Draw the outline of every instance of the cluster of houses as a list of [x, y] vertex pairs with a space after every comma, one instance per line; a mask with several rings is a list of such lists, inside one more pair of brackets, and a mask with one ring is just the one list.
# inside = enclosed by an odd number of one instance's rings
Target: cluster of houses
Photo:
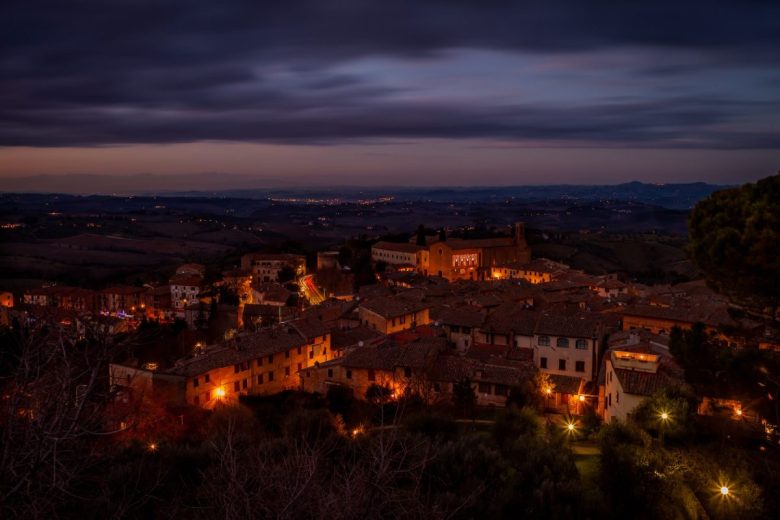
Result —
[[[279, 283], [283, 271], [299, 278], [306, 274], [305, 256], [253, 254], [243, 256], [240, 269], [226, 271], [217, 283], [234, 291], [241, 303], [235, 319], [235, 332], [212, 345], [193, 344], [191, 354], [169, 366], [130, 359], [110, 365], [110, 381], [118, 390], [139, 396], [153, 395], [175, 403], [206, 408], [237, 401], [241, 396], [269, 394], [292, 389], [325, 394], [333, 387], [347, 388], [358, 399], [368, 399], [379, 390], [389, 400], [412, 393], [431, 403], [452, 402], [457, 385], [471, 384], [479, 406], [504, 406], [513, 389], [532, 381], [548, 408], [579, 414], [587, 407], [597, 410], [605, 420], [626, 419], [641, 400], [663, 388], [684, 385], [683, 373], [669, 352], [669, 332], [675, 327], [686, 329], [699, 322], [722, 340], [738, 344], [760, 334], [760, 324], [735, 321], [727, 311], [727, 303], [699, 282], [653, 287], [620, 281], [614, 275], [594, 276], [547, 259], [531, 259], [521, 223], [516, 225], [513, 237], [472, 240], [434, 240], [429, 245], [377, 243], [372, 250], [373, 259], [391, 266], [375, 285], [362, 286], [346, 299], [330, 298], [317, 305], [291, 307], [292, 292]], [[199, 310], [215, 284], [205, 285], [203, 265], [189, 264], [179, 267], [167, 285], [155, 287], [118, 287], [96, 291], [52, 286], [24, 294], [24, 304], [79, 310], [96, 310], [116, 316], [141, 312], [149, 316], [181, 316]], [[330, 269], [339, 262], [335, 255], [322, 258], [322, 265]], [[734, 335], [735, 330], [747, 331], [745, 336]]]

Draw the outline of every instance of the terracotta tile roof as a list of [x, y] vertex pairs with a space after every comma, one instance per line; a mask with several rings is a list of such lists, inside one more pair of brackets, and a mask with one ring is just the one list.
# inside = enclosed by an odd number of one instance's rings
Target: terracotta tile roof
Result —
[[[684, 386], [684, 372], [665, 348], [655, 344], [644, 341], [634, 345], [624, 346], [606, 351], [603, 366], [608, 358], [612, 364], [615, 375], [619, 380], [624, 392], [637, 395], [649, 396], [664, 388]], [[616, 350], [648, 354], [658, 355], [658, 364], [655, 372], [635, 370], [624, 368], [618, 368], [612, 360], [612, 353]], [[602, 374], [599, 378], [603, 381]]]
[[145, 289], [141, 287], [129, 286], [115, 286], [100, 290], [100, 293], [105, 294], [119, 294], [126, 295], [139, 294], [145, 291]]
[[308, 340], [327, 335], [328, 331], [321, 321], [310, 318], [299, 318], [286, 323], [292, 327], [303, 337]]
[[471, 327], [477, 327], [481, 326], [485, 318], [486, 312], [481, 308], [469, 305], [460, 305], [462, 306], [440, 308], [440, 311], [436, 317], [436, 321], [444, 325], [451, 325]]
[[535, 333], [540, 335], [561, 336], [579, 338], [600, 338], [602, 329], [602, 323], [597, 316], [586, 314], [577, 314], [570, 316], [555, 314], [543, 313], [536, 326]]
[[454, 250], [499, 247], [513, 247], [516, 245], [513, 237], [500, 237], [496, 238], [476, 239], [450, 239], [444, 242], [449, 248]]
[[584, 385], [584, 380], [579, 377], [562, 375], [550, 374], [549, 377], [554, 386], [556, 393], [563, 393], [572, 395], [574, 394], [578, 394]]
[[501, 365], [492, 363], [485, 363], [478, 360], [447, 354], [438, 356], [429, 376], [432, 381], [456, 383], [468, 378], [473, 382], [482, 382], [512, 386], [516, 385], [534, 376], [535, 368], [531, 365], [522, 363], [506, 364]]
[[282, 352], [298, 346], [307, 344], [306, 340], [293, 329], [285, 327], [280, 328], [264, 329], [255, 333], [240, 335], [233, 339], [218, 345], [207, 347], [203, 354], [178, 361], [176, 365], [165, 372], [174, 375], [179, 375], [189, 377], [197, 376], [215, 368], [224, 367], [247, 361], [251, 361], [259, 357]]
[[203, 283], [201, 278], [197, 276], [184, 274], [174, 275], [169, 281], [169, 285], [176, 285], [192, 287], [201, 287]]
[[397, 296], [389, 296], [372, 298], [367, 301], [361, 301], [359, 306], [386, 318], [393, 318], [417, 312], [431, 307], [429, 303], [417, 302], [410, 299], [400, 298]]
[[525, 309], [524, 305], [516, 304], [504, 304], [497, 307], [489, 313], [480, 329], [485, 332], [493, 332], [501, 334], [509, 334], [513, 333], [526, 336], [532, 336], [540, 316], [537, 312]]
[[374, 347], [365, 346], [354, 350], [346, 354], [342, 359], [342, 366], [350, 368], [361, 368], [391, 371], [398, 367], [422, 368], [429, 365], [441, 348], [441, 344], [437, 342], [422, 341], [404, 345], [397, 345], [390, 343]]
[[730, 316], [726, 305], [718, 302], [705, 301], [693, 301], [668, 307], [639, 304], [625, 307], [622, 315], [651, 318], [692, 324], [698, 322], [715, 327], [722, 325], [735, 325], [736, 323]]
[[398, 243], [383, 241], [375, 243], [372, 247], [372, 249], [380, 249], [390, 251], [406, 253], [416, 253], [426, 248], [425, 247], [410, 243]]
[[[365, 346], [374, 345], [385, 340], [385, 336], [370, 328], [361, 325], [357, 327], [343, 330], [335, 327], [331, 332], [331, 348], [336, 350], [361, 346]], [[360, 345], [361, 341], [363, 345]]]

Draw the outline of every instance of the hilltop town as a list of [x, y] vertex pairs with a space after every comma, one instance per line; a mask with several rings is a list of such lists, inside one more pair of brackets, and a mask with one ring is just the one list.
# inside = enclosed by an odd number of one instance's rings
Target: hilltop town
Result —
[[[685, 386], [682, 370], [669, 351], [669, 336], [673, 329], [689, 330], [698, 324], [717, 341], [732, 348], [780, 349], [778, 332], [752, 319], [731, 317], [727, 300], [713, 292], [702, 281], [650, 286], [621, 280], [615, 275], [592, 275], [544, 258], [533, 258], [521, 223], [516, 223], [508, 236], [484, 239], [449, 239], [442, 235], [412, 235], [407, 242], [376, 241], [370, 248], [376, 283], [353, 288], [351, 273], [339, 265], [338, 252], [321, 251], [311, 273], [302, 254], [245, 253], [238, 268], [222, 272], [220, 279], [206, 281], [204, 264], [184, 264], [177, 267], [166, 284], [155, 286], [114, 286], [99, 290], [53, 285], [27, 291], [19, 297], [3, 292], [2, 323], [30, 324], [44, 317], [54, 320], [74, 341], [96, 326], [121, 342], [152, 326], [178, 326], [185, 329], [174, 350], [161, 339], [109, 364], [111, 390], [122, 396], [162, 397], [168, 403], [211, 409], [221, 404], [236, 403], [243, 397], [293, 390], [326, 394], [334, 387], [347, 388], [357, 399], [367, 399], [377, 387], [393, 398], [414, 393], [430, 404], [453, 402], [453, 390], [465, 380], [473, 388], [478, 406], [505, 406], [512, 390], [530, 382], [538, 387], [550, 412], [579, 415], [591, 410], [607, 422], [615, 418], [625, 420], [641, 400], [667, 388]], [[719, 413], [730, 414], [748, 404], [728, 395], [701, 396], [721, 404]], [[750, 415], [758, 423], [766, 418]]]

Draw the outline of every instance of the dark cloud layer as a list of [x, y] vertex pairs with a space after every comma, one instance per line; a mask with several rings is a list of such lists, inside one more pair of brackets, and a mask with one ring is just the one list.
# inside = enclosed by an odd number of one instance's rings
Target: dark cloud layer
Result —
[[[780, 6], [771, 2], [637, 2], [385, 1], [353, 0], [220, 2], [198, 1], [30, 1], [5, 3], [0, 9], [0, 146], [88, 146], [119, 143], [165, 143], [204, 140], [327, 143], [383, 138], [487, 138], [582, 145], [651, 147], [780, 148], [780, 134], [766, 131], [777, 127], [780, 95], [752, 101], [741, 95], [723, 98], [702, 88], [702, 95], [630, 96], [623, 102], [562, 103], [512, 102], [417, 101], [396, 87], [333, 69], [346, 62], [390, 57], [412, 61], [457, 49], [482, 49], [539, 56], [651, 47], [671, 60], [638, 65], [634, 75], [654, 81], [690, 73], [692, 69], [773, 70], [780, 59]], [[695, 53], [697, 62], [680, 63], [670, 59], [680, 52]], [[756, 78], [767, 85], [778, 78]]]

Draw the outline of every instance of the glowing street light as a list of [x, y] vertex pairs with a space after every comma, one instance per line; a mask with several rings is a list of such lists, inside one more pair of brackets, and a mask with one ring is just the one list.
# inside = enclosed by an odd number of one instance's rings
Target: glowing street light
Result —
[[729, 487], [725, 485], [720, 487], [720, 492], [722, 496], [726, 496], [729, 495], [730, 492]]
[[579, 397], [578, 398], [580, 402], [584, 402], [586, 398], [585, 395], [579, 395]]
[[224, 398], [226, 394], [226, 393], [224, 389], [225, 388], [219, 387], [215, 390], [215, 394], [218, 399]]
[[663, 445], [664, 439], [665, 428], [670, 421], [672, 417], [670, 413], [665, 410], [661, 410], [658, 416], [661, 421], [659, 432], [659, 440]]
[[149, 452], [156, 452], [158, 448], [158, 446], [156, 443], [152, 442], [150, 443], [149, 443], [147, 447]]

